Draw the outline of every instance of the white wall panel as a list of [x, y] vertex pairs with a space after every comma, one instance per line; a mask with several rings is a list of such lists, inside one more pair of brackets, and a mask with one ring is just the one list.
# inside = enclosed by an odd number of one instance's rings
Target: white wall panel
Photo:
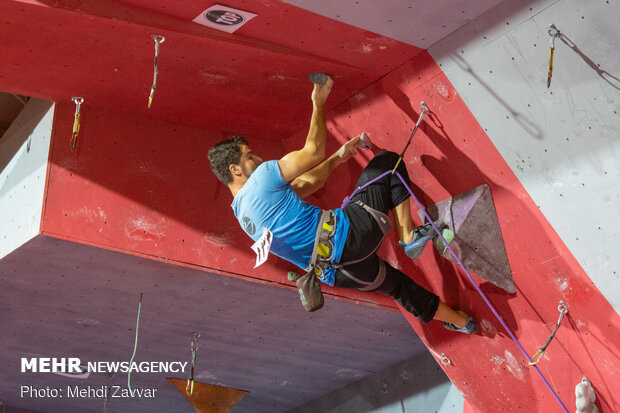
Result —
[[[617, 1], [562, 0], [554, 2], [544, 1], [533, 3], [515, 13], [508, 13], [514, 2], [504, 2], [462, 28], [428, 50], [440, 65], [501, 154], [589, 276], [618, 312], [620, 308], [620, 256], [615, 252], [620, 239], [620, 127], [620, 24], [620, 6]], [[553, 78], [549, 90], [546, 85], [549, 51], [549, 37], [546, 26], [553, 22], [566, 38], [556, 40]]]
[[421, 0], [392, 0], [388, 2], [369, 0], [283, 0], [286, 2], [332, 19], [425, 49], [481, 14], [502, 0], [435, 0], [430, 7], [428, 3]]
[[53, 119], [54, 106], [52, 102], [36, 99], [30, 99], [24, 108], [0, 140], [0, 259], [39, 233], [41, 219], [48, 158]]

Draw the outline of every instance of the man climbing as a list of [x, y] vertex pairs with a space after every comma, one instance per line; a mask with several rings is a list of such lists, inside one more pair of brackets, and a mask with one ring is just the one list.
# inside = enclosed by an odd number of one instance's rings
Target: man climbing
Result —
[[[432, 319], [443, 321], [446, 328], [470, 334], [477, 332], [477, 324], [464, 312], [454, 310], [439, 300], [437, 296], [418, 285], [406, 275], [379, 258], [375, 253], [391, 225], [387, 213], [392, 211], [402, 247], [409, 256], [417, 258], [430, 238], [429, 227], [413, 228], [408, 191], [396, 175], [387, 175], [369, 185], [353, 197], [347, 206], [331, 211], [324, 211], [302, 200], [322, 187], [336, 167], [345, 162], [355, 153], [360, 137], [350, 139], [325, 161], [326, 132], [324, 106], [334, 81], [328, 76], [324, 84], [315, 83], [312, 95], [313, 111], [304, 148], [286, 154], [280, 159], [265, 162], [251, 150], [246, 140], [241, 137], [228, 138], [211, 148], [208, 155], [212, 170], [219, 180], [228, 186], [234, 198], [231, 206], [242, 228], [255, 242], [261, 238], [264, 228], [270, 231], [272, 241], [270, 251], [302, 268], [319, 267], [321, 281], [331, 286], [381, 292], [393, 298], [408, 311], [427, 324]], [[394, 167], [398, 158], [397, 153], [382, 151], [377, 153], [364, 170], [356, 186], [359, 187]], [[327, 241], [327, 251], [316, 253], [318, 237]], [[406, 168], [402, 162], [397, 170], [409, 184]]]

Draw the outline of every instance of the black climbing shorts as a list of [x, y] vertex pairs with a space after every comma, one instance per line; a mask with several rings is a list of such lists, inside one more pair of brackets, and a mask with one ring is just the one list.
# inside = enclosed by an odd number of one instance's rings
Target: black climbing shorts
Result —
[[[364, 259], [358, 263], [347, 265], [343, 268], [356, 278], [366, 282], [372, 282], [378, 274], [382, 260], [374, 252], [383, 238], [383, 232], [374, 218], [362, 207], [354, 202], [359, 200], [370, 207], [386, 214], [395, 207], [406, 200], [410, 195], [407, 189], [396, 175], [388, 174], [359, 192], [343, 210], [350, 222], [349, 230], [340, 262], [344, 263]], [[386, 270], [385, 280], [375, 291], [388, 295], [393, 298], [407, 310], [424, 322], [429, 322], [435, 314], [439, 301], [438, 297], [417, 284], [402, 272], [384, 263]], [[382, 151], [372, 159], [362, 173], [356, 185], [356, 189], [385, 172], [393, 170], [399, 155], [393, 152]], [[335, 277], [335, 285], [344, 288], [360, 288], [364, 286], [350, 279], [342, 271], [338, 270]], [[397, 170], [409, 186], [410, 181], [404, 164], [401, 162]]]
[[[390, 173], [362, 190], [352, 198], [351, 203], [360, 200], [369, 206], [387, 214], [391, 210], [410, 197], [408, 190], [403, 184], [396, 174]], [[379, 176], [388, 171], [392, 171], [398, 159], [398, 153], [383, 151], [375, 155], [363, 171], [356, 185], [356, 189]], [[402, 177], [408, 186], [412, 186], [405, 166], [402, 161], [398, 166], [397, 171]]]

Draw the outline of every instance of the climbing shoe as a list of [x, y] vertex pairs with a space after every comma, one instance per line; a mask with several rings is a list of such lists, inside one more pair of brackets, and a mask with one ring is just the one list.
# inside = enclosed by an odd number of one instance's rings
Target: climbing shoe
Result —
[[[414, 240], [409, 243], [405, 243], [401, 241], [398, 242], [408, 256], [413, 259], [419, 258], [428, 242], [434, 238], [437, 234], [431, 224], [429, 223], [414, 229]], [[441, 220], [435, 221], [435, 225], [440, 231], [446, 226]]]
[[451, 331], [461, 332], [467, 334], [475, 334], [478, 330], [478, 326], [476, 322], [471, 318], [473, 317], [468, 317], [466, 326], [462, 328], [458, 328], [457, 326], [451, 323], [445, 322], [443, 322], [443, 327]]

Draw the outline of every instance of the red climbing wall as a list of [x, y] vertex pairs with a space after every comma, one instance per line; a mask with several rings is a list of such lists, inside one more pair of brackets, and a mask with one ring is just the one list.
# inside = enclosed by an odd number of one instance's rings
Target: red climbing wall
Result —
[[[228, 4], [260, 15], [232, 35], [191, 23], [206, 7], [198, 1], [180, 1], [171, 6], [169, 2], [132, 0], [124, 2], [24, 0], [0, 0], [3, 12], [0, 33], [5, 41], [3, 55], [10, 64], [4, 65], [0, 74], [0, 90], [57, 101], [42, 232], [49, 235], [186, 265], [218, 270], [227, 274], [291, 287], [285, 272], [293, 267], [273, 259], [257, 272], [251, 270], [254, 263], [249, 254], [250, 241], [238, 227], [227, 207], [232, 196], [211, 174], [206, 159], [207, 148], [226, 135], [243, 134], [254, 140], [265, 156], [282, 155], [281, 140], [308, 123], [311, 111], [309, 73], [320, 70], [336, 73], [340, 87], [332, 93], [330, 103], [332, 107], [417, 54], [420, 49], [306, 11], [275, 0], [256, 2], [240, 0]], [[167, 36], [161, 47], [157, 90], [151, 109], [146, 104], [153, 76], [153, 33]], [[75, 107], [70, 97], [83, 96], [81, 128], [76, 151], [71, 153], [68, 145]], [[347, 293], [346, 298], [334, 290], [332, 295], [347, 300], [360, 300], [395, 310], [393, 302], [382, 297]], [[26, 32], [46, 35], [25, 36]]]
[[[419, 115], [419, 101], [425, 101], [431, 112], [416, 135], [405, 157], [410, 176], [416, 186], [414, 192], [424, 205], [430, 205], [485, 183], [491, 188], [517, 291], [509, 294], [478, 277], [473, 276], [530, 356], [543, 345], [558, 320], [558, 301], [563, 300], [570, 311], [538, 366], [569, 410], [574, 407], [574, 387], [585, 374], [594, 383], [602, 413], [616, 411], [620, 402], [620, 366], [618, 362], [620, 318], [584, 272], [524, 189], [440, 69], [427, 53], [423, 53], [339, 106], [329, 114], [329, 128], [334, 137], [332, 151], [348, 138], [365, 130], [380, 147], [400, 153]], [[480, 322], [481, 333], [473, 337], [448, 332], [436, 321], [424, 326], [412, 317], [407, 318], [474, 411], [483, 412], [518, 411], [563, 411], [552, 394], [466, 278], [462, 270], [441, 257], [430, 247], [418, 261], [410, 261], [395, 244], [393, 237], [384, 244], [383, 253], [387, 260], [439, 295], [450, 305], [466, 310]], [[345, 194], [352, 192], [355, 180], [368, 156], [362, 152], [353, 162], [339, 170], [317, 201], [334, 207]], [[290, 139], [290, 147], [298, 146], [305, 136], [299, 134]], [[443, 353], [450, 360], [447, 366], [439, 362]], [[412, 214], [417, 217], [416, 206]]]
[[[539, 366], [567, 406], [572, 405], [574, 385], [586, 374], [595, 384], [602, 412], [612, 412], [618, 403], [618, 317], [571, 255], [539, 211], [436, 64], [424, 53], [330, 111], [328, 126], [334, 138], [329, 150], [364, 130], [383, 148], [400, 151], [418, 117], [419, 100], [424, 100], [431, 110], [408, 152], [406, 162], [420, 199], [428, 205], [487, 182], [491, 188], [518, 293], [510, 295], [477, 278], [478, 283], [531, 355], [543, 344], [557, 319], [557, 302], [564, 299], [570, 312]], [[292, 266], [273, 258], [258, 271], [252, 271], [253, 259], [249, 252], [250, 240], [242, 233], [227, 207], [231, 200], [230, 193], [211, 176], [205, 157], [206, 152], [224, 133], [84, 107], [82, 132], [76, 153], [69, 150], [70, 121], [74, 107], [68, 103], [57, 106], [46, 204], [42, 229], [45, 234], [195, 267], [212, 269], [227, 274], [291, 288], [284, 272]], [[452, 363], [442, 367], [475, 410], [490, 411], [557, 409], [557, 403], [460, 271], [429, 248], [418, 262], [413, 262], [395, 247], [393, 238], [382, 247], [387, 260], [442, 297], [449, 304], [469, 311], [481, 322], [482, 334], [471, 337], [446, 332], [438, 322], [423, 326], [412, 318], [411, 324], [438, 359], [444, 353]], [[331, 183], [312, 200], [324, 207], [338, 207], [343, 196], [352, 191], [355, 180], [368, 158], [363, 152], [346, 166], [341, 166]], [[385, 297], [327, 288], [330, 296], [392, 308], [395, 304]], [[254, 140], [254, 150], [265, 158], [281, 156], [284, 148], [266, 141]], [[297, 147], [305, 138], [305, 129], [284, 142], [287, 150]], [[151, 136], [167, 136], [155, 141]]]
[[[49, 168], [47, 194], [41, 232], [47, 235], [192, 267], [206, 269], [259, 282], [293, 288], [294, 284], [287, 280], [287, 270], [300, 270], [275, 256], [257, 270], [252, 270], [256, 259], [250, 248], [252, 241], [240, 228], [229, 206], [233, 199], [230, 191], [215, 178], [210, 169], [206, 155], [211, 146], [226, 136], [220, 132], [84, 107], [82, 115], [82, 127], [76, 151], [71, 152], [69, 145], [72, 123], [64, 120], [73, 118], [74, 107], [69, 104], [57, 104]], [[344, 292], [330, 288], [328, 294], [339, 299], [361, 301], [395, 310], [395, 302], [380, 295]], [[273, 144], [255, 139], [257, 149], [266, 159], [282, 156], [282, 149]], [[154, 136], [167, 138], [153, 140]]]
[[[305, 128], [282, 143], [281, 139], [301, 127], [310, 116], [308, 72], [321, 69], [337, 74], [328, 115], [332, 148], [364, 130], [382, 147], [400, 152], [417, 118], [420, 99], [426, 101], [431, 111], [409, 150], [406, 161], [419, 198], [427, 205], [486, 183], [491, 187], [518, 293], [510, 295], [477, 278], [482, 288], [531, 355], [544, 343], [558, 316], [557, 303], [564, 299], [570, 312], [539, 366], [567, 406], [573, 405], [573, 387], [586, 374], [595, 385], [602, 412], [620, 411], [619, 318], [586, 275], [538, 209], [431, 57], [415, 48], [295, 8], [274, 0], [233, 2], [237, 7], [254, 11], [261, 16], [231, 36], [189, 24], [205, 7], [198, 2], [130, 1], [126, 2], [2, 0], [3, 64], [0, 85], [4, 91], [57, 100], [42, 229], [44, 234], [292, 289], [285, 272], [292, 266], [273, 258], [258, 270], [252, 270], [251, 242], [239, 228], [228, 208], [232, 195], [211, 175], [205, 158], [208, 147], [227, 134], [244, 133], [253, 141], [254, 150], [265, 158], [276, 157], [302, 144]], [[471, 337], [446, 332], [437, 322], [424, 326], [409, 320], [437, 359], [444, 353], [451, 363], [443, 368], [476, 412], [559, 410], [555, 401], [474, 290], [456, 267], [430, 249], [415, 263], [394, 247], [393, 236], [382, 250], [388, 260], [453, 305], [469, 311], [481, 322], [482, 334]], [[363, 153], [346, 167], [342, 166], [328, 187], [313, 199], [324, 207], [336, 207], [352, 187], [367, 158]], [[145, 109], [152, 76], [153, 32], [168, 36], [161, 50], [159, 86], [152, 109]], [[329, 296], [394, 309], [394, 303], [385, 297], [327, 288]], [[70, 96], [85, 96], [78, 149], [71, 153], [68, 142], [74, 110]]]

